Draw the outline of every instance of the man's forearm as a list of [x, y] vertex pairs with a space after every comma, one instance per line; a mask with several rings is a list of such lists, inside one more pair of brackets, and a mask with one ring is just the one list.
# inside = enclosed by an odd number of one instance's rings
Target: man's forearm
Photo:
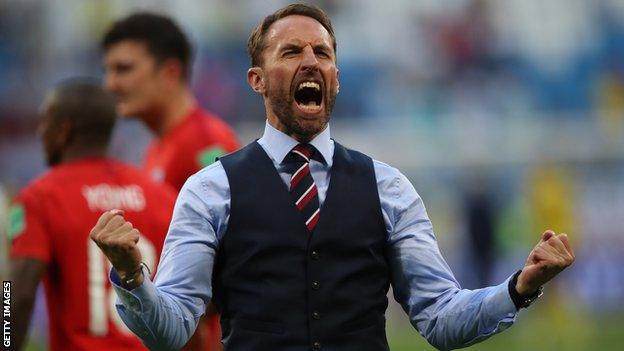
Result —
[[476, 290], [461, 290], [451, 291], [440, 296], [434, 304], [417, 313], [410, 314], [411, 323], [420, 330], [429, 342], [440, 350], [447, 350], [465, 347], [484, 340], [510, 327], [516, 319], [516, 310], [507, 290], [508, 281], [499, 285]]
[[[158, 272], [152, 283], [147, 271], [143, 269], [143, 281], [140, 285], [126, 284], [131, 290], [123, 288], [115, 271], [111, 271], [111, 281], [119, 298], [117, 308], [121, 317], [128, 327], [143, 340], [148, 347], [160, 350], [178, 349], [184, 345], [194, 332], [197, 324], [212, 296], [211, 280], [216, 250], [218, 246], [216, 231], [211, 218], [206, 218], [206, 209], [202, 194], [196, 194], [193, 189], [187, 189], [195, 178], [191, 177], [181, 192], [165, 242], [158, 267]], [[203, 183], [199, 184], [200, 190], [204, 188]]]
[[40, 260], [29, 258], [19, 258], [11, 260], [10, 264], [11, 268], [10, 279], [14, 282], [12, 293], [12, 311], [11, 315], [12, 319], [12, 345], [13, 349], [18, 350], [22, 349], [28, 332], [31, 315], [35, 299], [36, 290], [46, 265]]
[[28, 334], [29, 324], [34, 303], [34, 295], [24, 296], [25, 295], [15, 294], [17, 296], [13, 300], [14, 304], [12, 307], [12, 314], [11, 312], [12, 322], [11, 330], [12, 336], [12, 345], [14, 350], [21, 350], [25, 345], [24, 343]]
[[496, 286], [471, 291], [462, 289], [441, 254], [429, 220], [413, 221], [402, 224], [399, 228], [407, 228], [392, 235], [389, 259], [392, 269], [392, 281], [395, 298], [401, 304], [408, 314], [412, 325], [435, 347], [442, 350], [464, 347], [480, 341], [509, 327], [515, 320], [516, 310], [508, 290], [508, 281]]
[[119, 298], [116, 307], [123, 321], [150, 349], [159, 350], [178, 350], [190, 339], [196, 328], [200, 316], [204, 309], [205, 304], [204, 300], [183, 295], [175, 288], [168, 286], [157, 288], [150, 279], [146, 271], [142, 284], [133, 290], [128, 290], [120, 285], [119, 278], [113, 269], [110, 279]]

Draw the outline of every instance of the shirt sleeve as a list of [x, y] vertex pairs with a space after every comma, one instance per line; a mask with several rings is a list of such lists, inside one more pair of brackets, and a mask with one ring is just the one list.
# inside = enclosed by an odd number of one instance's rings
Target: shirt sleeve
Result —
[[42, 207], [41, 198], [38, 202], [35, 195], [27, 191], [18, 196], [10, 208], [7, 232], [11, 241], [10, 258], [33, 258], [48, 263], [52, 260], [52, 247], [51, 240], [49, 232], [45, 229], [49, 227], [46, 222], [45, 213]]
[[148, 273], [142, 285], [130, 291], [121, 287], [118, 275], [113, 269], [110, 274], [110, 279], [118, 296], [117, 309], [123, 321], [152, 350], [177, 350], [185, 344], [195, 331], [199, 318], [204, 312], [212, 296], [211, 280], [215, 256], [219, 239], [225, 231], [229, 213], [230, 198], [229, 187], [223, 166], [218, 162], [188, 179], [181, 191], [176, 203], [171, 224], [167, 236], [154, 282], [150, 282]]
[[490, 336], [506, 329], [515, 321], [517, 311], [508, 292], [508, 280], [499, 285], [475, 290], [462, 289], [441, 254], [429, 219], [422, 200], [408, 179], [397, 170], [375, 160], [375, 169], [382, 210], [388, 233], [389, 259], [392, 274], [391, 279], [395, 299], [403, 308], [408, 315], [411, 323], [434, 347], [444, 350], [468, 346], [486, 339]]

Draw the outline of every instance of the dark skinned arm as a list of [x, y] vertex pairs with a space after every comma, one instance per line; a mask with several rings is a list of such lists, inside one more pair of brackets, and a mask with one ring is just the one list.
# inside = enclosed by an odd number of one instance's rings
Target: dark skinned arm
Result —
[[37, 288], [47, 264], [42, 261], [30, 258], [17, 258], [10, 261], [11, 270], [10, 275], [12, 283], [12, 311], [11, 315], [12, 319], [12, 345], [15, 350], [20, 350], [25, 346], [24, 342], [27, 335]]

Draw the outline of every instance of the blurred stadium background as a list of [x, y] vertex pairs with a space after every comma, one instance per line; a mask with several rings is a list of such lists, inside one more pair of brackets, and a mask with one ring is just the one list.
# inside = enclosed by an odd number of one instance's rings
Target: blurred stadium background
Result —
[[[624, 0], [328, 0], [315, 2], [329, 12], [336, 27], [341, 86], [332, 123], [332, 137], [403, 170], [424, 199], [444, 254], [463, 286], [470, 288], [500, 282], [519, 267], [545, 227], [569, 233], [577, 252], [577, 263], [546, 288], [546, 295], [533, 307], [521, 313], [514, 328], [470, 350], [620, 350], [624, 341], [624, 206]], [[245, 78], [248, 61], [245, 50], [246, 37], [262, 17], [283, 5], [286, 1], [200, 0], [169, 1], [1, 0], [0, 7], [0, 195], [7, 201], [22, 187], [45, 169], [40, 144], [36, 137], [37, 110], [46, 89], [62, 79], [74, 76], [102, 76], [98, 39], [111, 21], [140, 8], [172, 15], [184, 27], [196, 47], [193, 75], [194, 90], [203, 104], [232, 124], [244, 143], [260, 136], [264, 119], [261, 100], [249, 90]], [[138, 123], [124, 119], [118, 127], [111, 153], [119, 158], [139, 164], [150, 134]], [[388, 311], [388, 334], [393, 350], [432, 350], [411, 327], [396, 303]], [[47, 332], [44, 306], [37, 304], [29, 350], [45, 350]], [[7, 215], [0, 200], [0, 222]], [[6, 240], [1, 249], [6, 258]], [[0, 274], [7, 268], [4, 260]]]

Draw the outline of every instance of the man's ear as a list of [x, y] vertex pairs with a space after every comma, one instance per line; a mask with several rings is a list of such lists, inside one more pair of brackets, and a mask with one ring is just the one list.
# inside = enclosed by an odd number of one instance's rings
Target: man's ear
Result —
[[55, 135], [55, 141], [57, 145], [65, 147], [65, 146], [70, 145], [73, 141], [74, 135], [74, 131], [71, 122], [67, 119], [63, 119], [58, 122], [58, 126]]
[[182, 64], [179, 60], [175, 59], [167, 59], [159, 64], [158, 68], [161, 75], [165, 78], [167, 82], [177, 84], [185, 78], [182, 66]]
[[339, 79], [340, 71], [337, 67], [336, 69], [336, 93], [338, 94], [340, 90], [340, 84]]
[[249, 69], [247, 73], [247, 79], [248, 83], [252, 89], [257, 93], [264, 95], [266, 91], [265, 79], [264, 78], [264, 73], [261, 67], [256, 66]]

